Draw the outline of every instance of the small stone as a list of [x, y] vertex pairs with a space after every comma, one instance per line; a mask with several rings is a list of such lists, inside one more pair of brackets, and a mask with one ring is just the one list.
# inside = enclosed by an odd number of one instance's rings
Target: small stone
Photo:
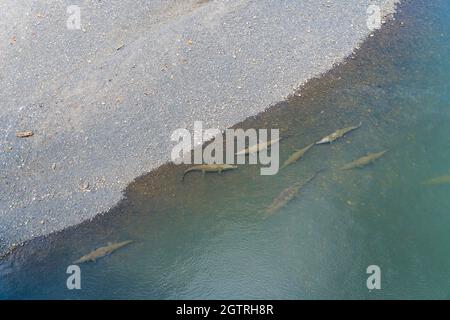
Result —
[[31, 137], [35, 134], [31, 131], [18, 131], [20, 132], [16, 132], [16, 137], [21, 138], [26, 138]]
[[83, 182], [80, 186], [81, 190], [85, 191], [89, 191], [90, 185], [88, 181]]

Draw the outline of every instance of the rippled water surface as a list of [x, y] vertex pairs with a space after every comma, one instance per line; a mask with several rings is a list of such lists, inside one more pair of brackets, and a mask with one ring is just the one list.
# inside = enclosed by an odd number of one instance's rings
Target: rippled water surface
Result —
[[[450, 1], [418, 1], [405, 3], [396, 20], [367, 41], [357, 55], [322, 78], [308, 83], [300, 96], [293, 97], [265, 113], [236, 127], [279, 128], [289, 137], [280, 143], [280, 153], [282, 162], [294, 151], [337, 129], [362, 122], [362, 127], [332, 144], [314, 147], [302, 160], [273, 176], [259, 176], [259, 166], [242, 166], [237, 170], [218, 175], [190, 174], [182, 184], [180, 178], [184, 168], [170, 165], [137, 180], [126, 192], [126, 199], [110, 213], [51, 237], [30, 242], [0, 263], [0, 298], [150, 298], [161, 299], [232, 298], [270, 298], [275, 299], [324, 298], [450, 298], [450, 184], [426, 185], [422, 181], [450, 173]], [[82, 265], [82, 290], [69, 291], [66, 287], [66, 268], [73, 261], [99, 246], [132, 238], [134, 243], [97, 262]], [[295, 199], [269, 218], [264, 219], [264, 211], [281, 191], [299, 181], [303, 181], [320, 168], [328, 168], [303, 189]], [[342, 165], [367, 153], [389, 149], [382, 159], [362, 169], [342, 171]], [[366, 286], [366, 267], [378, 264], [382, 273], [382, 290], [369, 291]]]

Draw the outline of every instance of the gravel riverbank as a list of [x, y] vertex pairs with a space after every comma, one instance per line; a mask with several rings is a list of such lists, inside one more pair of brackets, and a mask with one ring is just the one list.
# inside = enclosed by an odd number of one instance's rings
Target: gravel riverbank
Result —
[[[371, 32], [367, 25], [369, 5], [375, 4], [382, 8], [383, 16], [393, 13], [395, 0], [358, 0], [338, 1], [316, 0], [293, 1], [247, 0], [212, 1], [202, 0], [145, 0], [79, 1], [81, 30], [67, 29], [67, 9], [74, 1], [38, 0], [3, 0], [0, 4], [0, 131], [0, 254], [24, 241], [72, 226], [107, 211], [121, 199], [123, 189], [134, 179], [168, 161], [173, 144], [169, 138], [176, 128], [191, 128], [194, 122], [201, 119], [206, 127], [223, 129], [261, 112], [290, 94], [308, 79], [319, 75], [349, 56]], [[33, 136], [19, 138], [16, 133], [31, 131]]]

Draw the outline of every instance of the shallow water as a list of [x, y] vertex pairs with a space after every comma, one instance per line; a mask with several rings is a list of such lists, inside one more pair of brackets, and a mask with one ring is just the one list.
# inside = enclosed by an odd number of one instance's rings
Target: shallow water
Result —
[[[282, 162], [294, 151], [337, 129], [362, 122], [364, 126], [331, 145], [315, 146], [303, 159], [274, 176], [260, 176], [258, 166], [244, 166], [220, 176], [190, 174], [182, 184], [179, 178], [184, 168], [170, 165], [139, 179], [126, 190], [126, 200], [108, 214], [48, 238], [35, 240], [17, 250], [0, 264], [0, 298], [78, 298], [224, 299], [259, 298], [283, 299], [316, 298], [450, 298], [450, 184], [423, 186], [423, 180], [450, 173], [450, 2], [437, 0], [406, 2], [396, 19], [364, 44], [358, 54], [320, 79], [309, 82], [298, 97], [293, 97], [266, 112], [237, 126], [245, 128], [279, 128], [290, 137], [280, 143], [280, 153]], [[134, 243], [95, 263], [82, 265], [82, 290], [69, 291], [66, 287], [66, 268], [73, 261], [99, 246], [132, 238]], [[274, 215], [265, 220], [263, 211], [284, 188], [307, 178], [319, 168], [328, 168], [302, 190], [296, 198]], [[338, 169], [344, 164], [369, 152], [375, 152], [389, 149], [383, 158], [362, 169], [343, 171]], [[366, 267], [378, 264], [382, 273], [382, 289], [369, 291], [366, 286]]]

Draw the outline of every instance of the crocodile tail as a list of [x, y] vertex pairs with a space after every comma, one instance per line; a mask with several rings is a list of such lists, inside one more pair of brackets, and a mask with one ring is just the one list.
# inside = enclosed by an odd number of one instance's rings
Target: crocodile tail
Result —
[[305, 146], [305, 147], [300, 149], [296, 149], [296, 151], [299, 151], [304, 150], [304, 154], [315, 145], [316, 145], [316, 142], [314, 142], [309, 145]]
[[81, 264], [81, 263], [85, 263], [86, 261], [85, 257], [83, 257], [73, 262], [74, 265]]

